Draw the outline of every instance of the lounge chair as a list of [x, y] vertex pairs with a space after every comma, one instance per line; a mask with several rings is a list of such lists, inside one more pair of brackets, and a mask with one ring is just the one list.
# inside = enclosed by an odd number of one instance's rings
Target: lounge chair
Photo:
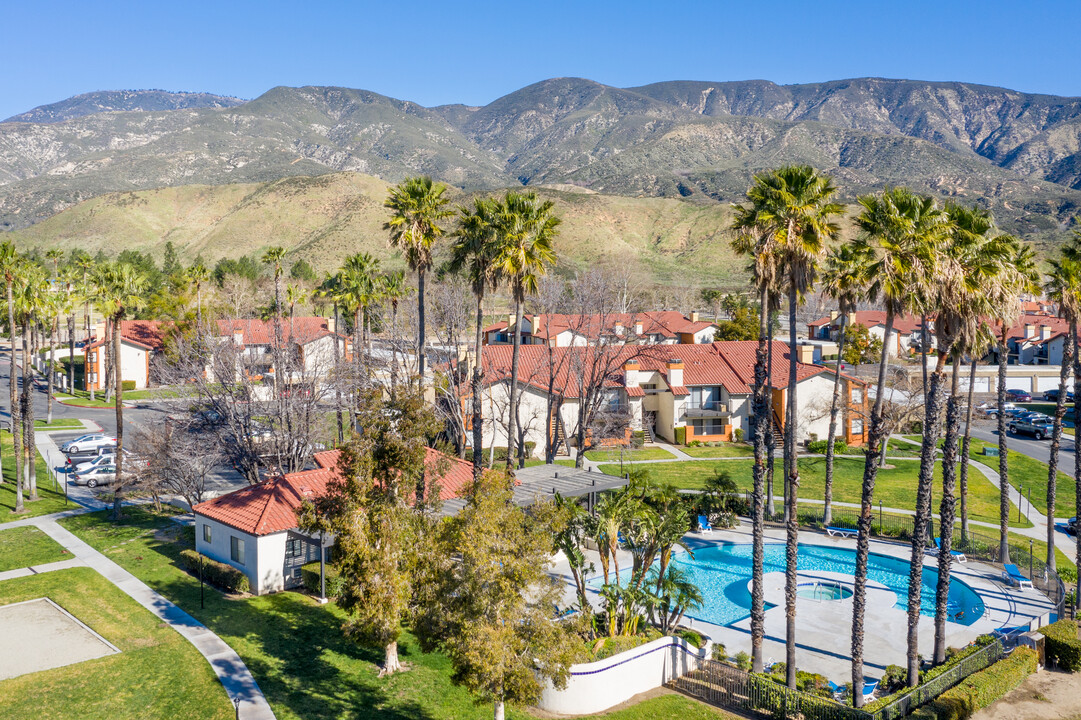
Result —
[[827, 526], [826, 531], [828, 536], [853, 537], [858, 537], [858, 531], [854, 529], [832, 526]]
[[833, 694], [835, 700], [841, 701], [844, 697], [846, 693], [846, 689], [844, 685], [837, 684], [832, 681], [828, 681], [828, 685], [832, 694]]
[[874, 694], [878, 687], [880, 682], [877, 678], [873, 680], [866, 680], [863, 689], [863, 702], [868, 703], [874, 700]]
[[707, 533], [712, 533], [713, 529], [709, 521], [707, 516], [703, 515], [698, 515], [698, 532]]
[[1010, 585], [1015, 585], [1019, 588], [1027, 587], [1034, 588], [1032, 581], [1021, 574], [1016, 565], [1012, 564], [1005, 564], [1002, 576], [1003, 581]]
[[[950, 552], [953, 559], [961, 563], [967, 563], [967, 557], [963, 552], [950, 549], [952, 550]], [[937, 556], [942, 550], [940, 538], [934, 537], [935, 549], [933, 552]]]

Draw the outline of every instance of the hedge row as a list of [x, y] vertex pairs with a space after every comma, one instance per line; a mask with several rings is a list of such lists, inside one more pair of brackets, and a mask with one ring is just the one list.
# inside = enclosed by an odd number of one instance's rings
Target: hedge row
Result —
[[191, 549], [183, 549], [181, 553], [181, 559], [186, 570], [194, 575], [198, 576], [200, 572], [200, 564], [202, 564], [202, 574], [205, 581], [232, 593], [247, 593], [251, 590], [248, 575], [229, 565], [210, 559]]
[[[318, 560], [304, 565], [301, 569], [302, 582], [307, 590], [314, 595], [318, 596], [320, 591], [320, 564]], [[331, 564], [327, 563], [325, 567], [326, 579], [325, 588], [327, 597], [334, 598], [338, 596], [341, 590], [342, 580], [338, 572]]]
[[[820, 454], [825, 454], [827, 449], [828, 444], [828, 440], [815, 440], [807, 443], [807, 448], [808, 452]], [[844, 439], [834, 439], [834, 453], [838, 455], [848, 454], [848, 446]]]
[[944, 693], [932, 702], [916, 711], [911, 717], [927, 720], [967, 720], [977, 711], [989, 705], [1021, 684], [1026, 678], [1037, 670], [1038, 658], [1036, 651], [1027, 647], [1018, 647], [1006, 658], [983, 670], [970, 676], [954, 687]]
[[1077, 622], [1073, 620], [1063, 619], [1044, 627], [1039, 630], [1045, 637], [1045, 649], [1048, 662], [1053, 662], [1061, 669], [1073, 672], [1081, 671], [1081, 642], [1078, 638], [1078, 629]]

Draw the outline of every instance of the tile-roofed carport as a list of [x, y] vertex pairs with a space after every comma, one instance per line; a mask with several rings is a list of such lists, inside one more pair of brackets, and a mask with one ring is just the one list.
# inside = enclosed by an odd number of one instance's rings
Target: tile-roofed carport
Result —
[[[617, 489], [624, 486], [629, 482], [626, 478], [559, 465], [551, 465], [543, 464], [515, 470], [516, 483], [513, 493], [513, 500], [518, 506], [526, 507], [539, 500], [551, 500], [556, 492], [565, 497], [582, 497], [598, 492]], [[467, 500], [460, 498], [443, 502], [442, 511], [444, 515], [456, 515], [465, 505]]]

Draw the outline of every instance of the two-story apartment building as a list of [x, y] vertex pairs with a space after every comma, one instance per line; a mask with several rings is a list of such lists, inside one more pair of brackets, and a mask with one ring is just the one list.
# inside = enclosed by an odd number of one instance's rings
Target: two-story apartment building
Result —
[[[602, 315], [550, 314], [524, 314], [520, 324], [522, 345], [548, 344], [557, 347], [593, 345], [603, 342], [610, 344], [636, 343], [641, 344], [695, 344], [712, 342], [717, 328], [714, 323], [701, 320], [695, 311], [689, 318], [676, 311], [654, 311], [638, 313], [618, 313]], [[484, 343], [488, 345], [513, 343], [514, 315], [484, 328]]]
[[[827, 316], [808, 323], [808, 337], [813, 340], [824, 340], [837, 341], [842, 320], [846, 321], [846, 329], [859, 324], [867, 328], [870, 334], [882, 341], [885, 336], [886, 312], [877, 310], [848, 313], [844, 319], [836, 310]], [[895, 357], [919, 351], [922, 335], [922, 324], [919, 316], [905, 314], [894, 318], [893, 328], [889, 350], [890, 355]], [[928, 326], [926, 330], [929, 350], [935, 347], [933, 318], [928, 318]]]
[[[642, 431], [669, 442], [730, 441], [740, 435], [751, 438], [751, 394], [753, 390], [756, 341], [726, 341], [695, 345], [627, 346], [603, 350], [615, 354], [604, 366], [612, 369], [602, 382], [604, 411], [623, 416], [629, 432]], [[584, 348], [521, 347], [519, 362], [520, 419], [527, 441], [536, 444], [535, 454], [543, 453], [547, 425], [571, 439], [576, 433], [582, 392], [579, 387], [582, 366], [594, 364]], [[798, 417], [797, 439], [826, 438], [833, 387], [834, 370], [809, 363], [814, 348], [803, 346], [797, 368]], [[485, 380], [483, 399], [485, 446], [506, 444], [511, 351], [507, 346], [488, 346], [483, 353]], [[867, 435], [867, 402], [865, 382], [842, 373], [843, 412], [837, 434], [853, 446], [865, 443]], [[777, 428], [783, 428], [786, 415], [789, 345], [774, 341], [771, 408]], [[552, 383], [557, 412], [549, 418], [548, 403], [552, 367], [556, 372]]]
[[[1069, 323], [1062, 318], [1038, 314], [1025, 314], [1019, 322], [1007, 330], [1007, 364], [1036, 365], [1061, 365], [1064, 347], [1069, 331]], [[991, 348], [988, 357], [990, 361], [998, 363], [998, 350], [997, 345]]]
[[[121, 347], [120, 360], [121, 380], [134, 383], [136, 390], [150, 386], [152, 364], [164, 348], [164, 340], [172, 324], [167, 322], [144, 320], [122, 320], [120, 324]], [[102, 390], [106, 381], [105, 323], [99, 323], [94, 336], [85, 348], [84, 389]]]

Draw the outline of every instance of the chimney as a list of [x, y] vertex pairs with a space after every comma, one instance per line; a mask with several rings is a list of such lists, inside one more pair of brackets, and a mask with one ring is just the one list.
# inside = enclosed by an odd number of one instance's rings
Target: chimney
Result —
[[640, 320], [635, 322], [634, 331], [636, 336], [641, 336], [643, 332], [643, 325]]
[[639, 373], [640, 369], [639, 363], [635, 360], [629, 360], [623, 365], [624, 377], [624, 387], [638, 387], [640, 383]]
[[241, 329], [237, 329], [233, 331], [233, 341], [236, 346], [243, 346], [244, 334]]
[[700, 316], [698, 311], [692, 311], [689, 318], [691, 322], [695, 323], [699, 322]]
[[804, 364], [814, 364], [814, 353], [815, 347], [812, 345], [797, 345], [797, 361]]
[[838, 319], [839, 315], [839, 311], [835, 310], [831, 310], [830, 313], [830, 319], [831, 323], [835, 322]]
[[1035, 328], [1036, 328], [1035, 324], [1025, 324], [1025, 338], [1029, 338], [1035, 336]]
[[1041, 325], [1039, 329], [1039, 336], [1041, 340], [1045, 340], [1049, 338], [1052, 334], [1052, 328], [1049, 326]]
[[514, 332], [515, 328], [516, 320], [516, 315], [512, 313], [508, 314], [508, 326], [507, 328], [508, 332]]
[[336, 319], [333, 317], [329, 317], [325, 319], [327, 330], [333, 333], [336, 333]]
[[94, 337], [100, 340], [105, 337], [105, 321], [104, 319], [95, 323], [93, 330]]
[[666, 366], [668, 383], [670, 387], [675, 386], [681, 386], [685, 383], [683, 377], [684, 365], [682, 360], [678, 358], [672, 358], [667, 361]]

